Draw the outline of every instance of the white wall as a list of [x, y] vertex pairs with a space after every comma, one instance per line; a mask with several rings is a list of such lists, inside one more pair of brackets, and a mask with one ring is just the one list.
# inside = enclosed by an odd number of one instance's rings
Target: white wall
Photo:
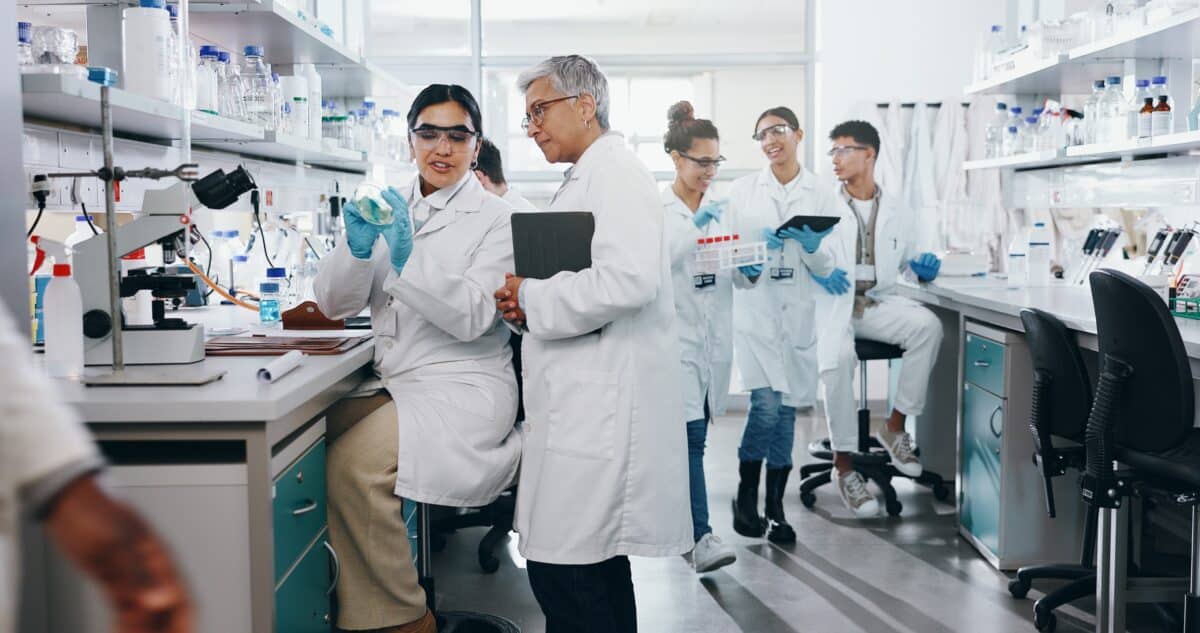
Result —
[[818, 168], [824, 168], [824, 138], [833, 126], [851, 116], [857, 104], [869, 102], [962, 100], [964, 87], [970, 82], [974, 51], [980, 36], [991, 24], [1004, 24], [1007, 8], [1006, 0], [866, 0], [850, 1], [822, 0], [818, 8], [818, 48], [816, 129], [812, 136], [817, 143]]

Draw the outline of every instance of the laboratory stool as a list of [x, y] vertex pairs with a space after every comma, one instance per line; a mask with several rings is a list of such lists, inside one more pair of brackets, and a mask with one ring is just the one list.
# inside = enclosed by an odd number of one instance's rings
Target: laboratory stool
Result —
[[[1084, 436], [1092, 401], [1091, 382], [1081, 353], [1074, 336], [1058, 318], [1037, 309], [1025, 309], [1020, 315], [1033, 361], [1034, 379], [1030, 428], [1034, 436], [1035, 453], [1032, 458], [1043, 476], [1047, 513], [1053, 519], [1056, 515], [1053, 481], [1067, 474], [1068, 470], [1083, 472], [1086, 461]], [[1047, 594], [1034, 604], [1034, 623], [1039, 631], [1055, 627], [1055, 608], [1095, 593], [1095, 555], [1098, 509], [1088, 505], [1079, 564], [1045, 564], [1022, 567], [1008, 586], [1013, 597], [1020, 599], [1026, 596], [1034, 580], [1053, 579], [1072, 581]], [[1068, 443], [1056, 445], [1055, 438]]]
[[[1200, 481], [1200, 429], [1194, 428], [1194, 385], [1186, 350], [1177, 325], [1161, 296], [1136, 278], [1107, 268], [1089, 274], [1096, 317], [1100, 359], [1100, 375], [1085, 433], [1086, 465], [1082, 483], [1083, 500], [1099, 509], [1096, 631], [1125, 631], [1126, 602], [1164, 603], [1183, 599], [1184, 633], [1200, 633]], [[1166, 501], [1191, 508], [1190, 578], [1182, 579], [1131, 577], [1134, 549], [1130, 544], [1130, 507], [1134, 501]]]
[[[889, 360], [902, 358], [903, 350], [898, 346], [868, 339], [855, 338], [855, 347], [860, 369], [860, 407], [858, 411], [858, 450], [851, 454], [854, 469], [878, 486], [884, 495], [885, 508], [888, 515], [897, 516], [902, 512], [902, 506], [891, 483], [892, 477], [906, 477], [891, 465], [889, 456], [880, 444], [870, 435], [870, 413], [867, 396], [867, 362], [873, 360]], [[808, 449], [811, 456], [820, 461], [801, 466], [800, 498], [805, 507], [812, 508], [816, 500], [814, 490], [832, 482], [833, 456], [830, 440], [826, 438], [810, 443]], [[941, 476], [927, 470], [913, 480], [932, 488], [935, 497], [940, 501], [949, 497], [950, 491]]]
[[489, 527], [488, 531], [481, 539], [477, 548], [477, 561], [484, 573], [489, 574], [497, 572], [501, 563], [493, 552], [505, 539], [513, 529], [515, 514], [516, 487], [514, 486], [503, 493], [500, 497], [490, 504], [480, 508], [459, 510], [447, 517], [437, 518], [432, 521], [432, 549], [439, 552], [445, 545], [445, 535], [470, 527]]

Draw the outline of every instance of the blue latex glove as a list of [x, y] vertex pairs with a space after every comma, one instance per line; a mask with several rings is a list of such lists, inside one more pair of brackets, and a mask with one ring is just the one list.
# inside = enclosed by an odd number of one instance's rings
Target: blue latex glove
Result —
[[363, 260], [370, 259], [373, 247], [375, 242], [386, 227], [376, 225], [364, 219], [354, 202], [348, 200], [342, 208], [346, 231], [346, 240], [350, 251], [355, 258]]
[[813, 280], [825, 289], [830, 295], [842, 295], [849, 291], [851, 285], [848, 279], [846, 271], [840, 268], [836, 268], [826, 277], [822, 277], [808, 271]]
[[742, 274], [748, 278], [753, 279], [761, 276], [763, 269], [763, 265], [759, 264], [755, 264], [755, 265], [739, 266], [738, 269]]
[[390, 257], [393, 269], [400, 275], [413, 249], [413, 231], [408, 206], [404, 197], [392, 187], [382, 192], [382, 197], [393, 209], [393, 224], [383, 227], [383, 236], [390, 248]]
[[699, 207], [693, 216], [692, 220], [697, 229], [702, 229], [710, 222], [714, 220], [719, 221], [724, 208], [724, 201], [717, 201], [715, 202], [709, 202]]
[[771, 250], [778, 250], [783, 248], [783, 239], [775, 235], [774, 229], [764, 227], [763, 232], [764, 239], [767, 244], [767, 248]]
[[832, 227], [821, 232], [812, 231], [810, 227], [806, 225], [801, 229], [789, 228], [785, 229], [782, 233], [785, 238], [796, 240], [808, 254], [815, 253], [823, 239], [833, 231]]
[[925, 282], [933, 281], [937, 277], [940, 270], [941, 261], [937, 256], [932, 253], [926, 252], [909, 262], [909, 267], [917, 276], [920, 281]]

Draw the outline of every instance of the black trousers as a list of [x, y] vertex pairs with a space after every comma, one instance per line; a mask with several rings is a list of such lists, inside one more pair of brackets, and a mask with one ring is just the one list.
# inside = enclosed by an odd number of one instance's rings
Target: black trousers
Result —
[[546, 633], [637, 633], [636, 606], [629, 559], [622, 555], [599, 563], [583, 565], [559, 565], [527, 561], [527, 572], [531, 587], [547, 621]]

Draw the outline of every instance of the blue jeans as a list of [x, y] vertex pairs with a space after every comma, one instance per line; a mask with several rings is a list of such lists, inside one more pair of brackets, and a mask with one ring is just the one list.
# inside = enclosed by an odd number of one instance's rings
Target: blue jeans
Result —
[[694, 540], [698, 542], [704, 535], [712, 532], [709, 520], [705, 475], [703, 461], [704, 456], [708, 422], [707, 418], [687, 422], [688, 455], [689, 459], [689, 476], [691, 507]]
[[752, 389], [750, 407], [738, 455], [740, 461], [753, 461], [766, 460], [767, 468], [774, 469], [792, 466], [792, 452], [794, 440], [795, 408], [782, 404], [782, 394], [769, 388]]

